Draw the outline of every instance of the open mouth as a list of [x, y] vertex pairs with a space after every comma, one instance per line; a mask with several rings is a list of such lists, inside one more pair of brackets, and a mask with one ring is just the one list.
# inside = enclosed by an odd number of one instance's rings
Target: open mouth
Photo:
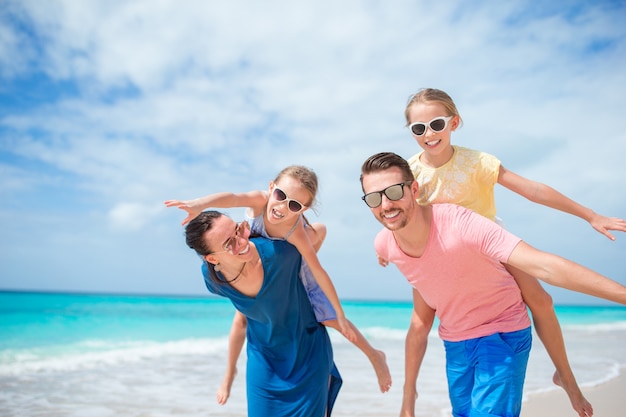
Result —
[[429, 147], [433, 147], [439, 144], [442, 141], [439, 139], [437, 140], [429, 141], [425, 142], [425, 145]]
[[249, 242], [248, 242], [243, 249], [239, 253], [238, 251], [238, 255], [244, 255], [248, 253], [250, 249], [250, 245]]
[[389, 211], [382, 213], [382, 217], [386, 219], [392, 219], [396, 217], [400, 214], [400, 210], [392, 210], [390, 211]]
[[278, 219], [281, 219], [285, 217], [283, 214], [274, 209], [272, 209], [271, 214], [272, 212], [272, 216]]

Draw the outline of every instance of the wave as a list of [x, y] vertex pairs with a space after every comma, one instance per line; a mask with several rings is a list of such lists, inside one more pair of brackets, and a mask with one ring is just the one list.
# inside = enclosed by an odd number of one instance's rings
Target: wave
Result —
[[[18, 349], [14, 348], [0, 350], [0, 376], [14, 376], [42, 372], [53, 372], [83, 370], [98, 368], [105, 366], [135, 363], [139, 361], [179, 355], [197, 355], [226, 357], [228, 346], [228, 335], [223, 335], [212, 338], [188, 338], [179, 340], [162, 342], [142, 340], [132, 341], [115, 341], [99, 339], [85, 340], [74, 343], [60, 344]], [[366, 327], [361, 330], [367, 339], [377, 343], [381, 341], [390, 342], [404, 342], [406, 331], [384, 327]], [[329, 334], [334, 345], [351, 344], [343, 336], [334, 330], [330, 330]], [[436, 331], [431, 336], [436, 337]]]
[[[362, 334], [371, 342], [382, 341], [404, 342], [406, 338], [408, 328], [406, 329], [401, 329], [385, 327], [371, 326], [373, 327], [364, 327], [359, 329]], [[351, 343], [337, 332], [330, 330], [329, 335], [333, 344], [342, 343]], [[429, 334], [429, 338], [434, 339], [439, 339], [437, 330], [434, 326]]]
[[48, 346], [44, 348], [17, 349], [7, 349], [0, 352], [0, 376], [14, 376], [32, 373], [81, 370], [97, 368], [105, 366], [134, 363], [149, 359], [157, 359], [165, 356], [226, 354], [228, 341], [227, 337], [201, 339], [187, 339], [176, 341], [160, 342], [148, 341], [114, 342], [98, 340], [89, 340], [69, 345]]
[[626, 331], [626, 321], [616, 321], [614, 322], [586, 323], [587, 324], [576, 323], [564, 324], [562, 326], [564, 330], [573, 330], [589, 332], [605, 332], [622, 331]]

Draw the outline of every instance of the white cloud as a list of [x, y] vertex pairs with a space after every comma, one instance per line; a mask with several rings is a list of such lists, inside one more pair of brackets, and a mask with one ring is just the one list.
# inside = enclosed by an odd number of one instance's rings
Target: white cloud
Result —
[[[160, 252], [175, 240], [185, 255], [175, 259], [155, 259], [145, 273], [152, 276], [191, 262], [179, 236], [182, 213], [164, 210], [160, 203], [167, 198], [189, 198], [215, 191], [261, 189], [286, 165], [297, 163], [311, 166], [321, 178], [319, 220], [329, 225], [329, 236], [320, 255], [343, 296], [409, 297], [402, 281], [387, 294], [380, 293], [376, 278], [398, 280], [398, 274], [376, 267], [370, 245], [378, 225], [360, 200], [359, 171], [363, 159], [375, 152], [389, 149], [407, 157], [419, 150], [404, 128], [403, 111], [407, 97], [421, 87], [433, 86], [449, 91], [459, 107], [466, 124], [452, 136], [455, 143], [492, 152], [511, 170], [551, 185], [600, 212], [626, 217], [626, 197], [615, 191], [624, 189], [626, 141], [625, 97], [621, 87], [626, 85], [626, 34], [620, 18], [625, 10], [612, 10], [609, 2], [565, 8], [522, 1], [502, 3], [476, 2], [469, 6], [427, 2], [378, 3], [374, 2], [204, 2], [136, 1], [131, 2], [15, 1], [0, 21], [0, 62], [13, 65], [0, 75], [10, 94], [21, 92], [18, 85], [35, 73], [44, 79], [29, 92], [23, 106], [8, 109], [0, 118], [3, 183], [14, 209], [21, 204], [28, 213], [43, 209], [76, 217], [88, 236], [91, 218], [104, 218], [114, 229], [111, 240], [124, 229], [131, 233], [163, 233], [145, 244], [147, 252]], [[560, 213], [550, 217], [504, 192], [498, 205], [508, 225], [530, 242], [555, 244], [541, 232], [553, 228], [556, 235], [578, 242], [578, 248], [563, 254], [571, 257], [608, 249], [588, 244], [587, 226]], [[615, 256], [609, 274], [624, 273], [624, 261]], [[19, 18], [32, 34], [28, 38], [11, 22]], [[529, 212], [538, 213], [530, 225], [517, 220]], [[137, 250], [135, 242], [115, 242], [131, 253]], [[17, 47], [28, 55], [20, 61], [11, 61]], [[27, 170], [8, 156], [16, 155], [30, 165]], [[71, 245], [61, 256], [71, 263]]]
[[147, 205], [139, 203], [119, 203], [110, 209], [109, 214], [109, 219], [114, 229], [119, 230], [130, 230], [132, 231], [139, 230], [153, 222], [154, 220], [162, 210], [162, 205]]

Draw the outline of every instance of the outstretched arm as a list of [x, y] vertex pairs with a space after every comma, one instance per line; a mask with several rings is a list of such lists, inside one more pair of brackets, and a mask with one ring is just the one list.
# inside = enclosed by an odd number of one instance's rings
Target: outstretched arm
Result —
[[252, 192], [240, 193], [222, 192], [208, 195], [203, 197], [191, 200], [168, 200], [163, 203], [168, 207], [177, 207], [187, 212], [188, 216], [182, 221], [183, 226], [196, 217], [204, 210], [210, 208], [250, 207], [253, 211], [253, 216], [256, 217], [267, 203], [268, 197], [264, 192], [260, 191], [250, 191]]
[[427, 347], [428, 335], [432, 327], [434, 321], [435, 313], [425, 302], [417, 290], [413, 289], [413, 300], [414, 306], [410, 326], [406, 336], [405, 347], [405, 380], [403, 390], [403, 399], [400, 414], [401, 417], [414, 417], [415, 413], [415, 402], [418, 396], [416, 386], [419, 372]]
[[569, 198], [551, 187], [541, 183], [530, 180], [500, 166], [500, 170], [498, 178], [498, 183], [503, 186], [533, 202], [547, 206], [576, 216], [588, 222], [595, 230], [615, 241], [615, 237], [609, 232], [610, 230], [626, 232], [626, 221], [620, 218], [610, 217], [601, 215]]
[[300, 224], [297, 226], [295, 231], [289, 236], [287, 240], [296, 247], [309, 267], [314, 278], [330, 302], [334, 309], [337, 317], [337, 322], [342, 334], [349, 340], [354, 343], [356, 339], [356, 335], [352, 327], [347, 320], [334, 286], [328, 274], [322, 266], [317, 255], [314, 247], [305, 230], [303, 221], [298, 220]]
[[507, 263], [549, 284], [626, 305], [626, 287], [621, 284], [583, 266], [556, 255], [544, 252], [536, 249], [521, 240], [509, 257]]

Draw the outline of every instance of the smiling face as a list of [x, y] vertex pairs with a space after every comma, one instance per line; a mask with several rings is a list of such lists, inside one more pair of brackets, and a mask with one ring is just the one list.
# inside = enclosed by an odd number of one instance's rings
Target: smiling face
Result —
[[222, 216], [214, 220], [212, 227], [204, 233], [204, 237], [208, 248], [212, 251], [204, 258], [209, 262], [214, 263], [235, 263], [239, 264], [249, 260], [251, 253], [250, 246], [251, 244], [248, 239], [249, 235], [249, 229], [246, 229], [243, 224], [238, 224], [230, 218], [226, 216]]
[[[385, 170], [364, 174], [362, 178], [362, 186], [365, 194], [379, 192], [383, 192], [380, 205], [370, 209], [375, 218], [386, 228], [393, 231], [401, 229], [405, 227], [409, 221], [409, 217], [416, 204], [415, 198], [418, 188], [416, 181], [407, 182], [400, 168], [393, 167]], [[405, 182], [407, 183], [403, 187], [403, 196], [397, 200], [392, 200], [387, 197], [383, 191], [388, 187]]]
[[422, 101], [411, 104], [407, 111], [407, 120], [409, 125], [419, 122], [427, 125], [425, 133], [420, 136], [412, 135], [419, 145], [425, 151], [422, 155], [421, 161], [427, 165], [435, 167], [439, 167], [449, 161], [452, 156], [453, 152], [450, 139], [452, 131], [456, 130], [460, 121], [459, 116], [453, 116], [448, 122], [444, 129], [440, 131], [434, 131], [428, 123], [437, 118], [451, 116], [446, 109], [443, 104], [435, 101]]
[[288, 175], [284, 175], [277, 180], [270, 183], [268, 205], [267, 203], [266, 220], [273, 224], [282, 223], [299, 215], [309, 207], [313, 198], [305, 187], [303, 187], [299, 180]]

